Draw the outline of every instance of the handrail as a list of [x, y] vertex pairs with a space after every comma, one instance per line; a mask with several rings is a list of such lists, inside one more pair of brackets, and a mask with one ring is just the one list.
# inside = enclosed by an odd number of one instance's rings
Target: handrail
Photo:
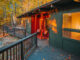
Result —
[[8, 45], [9, 46], [5, 46], [1, 48], [0, 49], [0, 54], [2, 51], [6, 51], [5, 50], [14, 46], [18, 44], [27, 39], [28, 39], [33, 36], [37, 34], [39, 32], [32, 34], [22, 39], [18, 40], [18, 41]]
[[[30, 47], [28, 48], [27, 47], [25, 48], [25, 46], [27, 46], [27, 43], [26, 42], [29, 41], [29, 39], [31, 39], [31, 42], [32, 44], [30, 46], [36, 46], [37, 47], [37, 34], [38, 34], [38, 32], [32, 34], [26, 37], [17, 41], [17, 42], [14, 42], [14, 43], [7, 45], [7, 46], [0, 48], [0, 54], [2, 54], [2, 56], [4, 56], [4, 52], [9, 50], [12, 51], [11, 49], [13, 49], [15, 51], [14, 49], [14, 47], [16, 47], [16, 53], [18, 53], [18, 50], [17, 49], [20, 49], [22, 51], [20, 52], [21, 53], [21, 60], [24, 60], [24, 50], [26, 50], [26, 49], [30, 49]], [[34, 45], [33, 45], [33, 42], [32, 41], [34, 41], [35, 42]], [[7, 56], [9, 53], [7, 53]], [[16, 57], [18, 54], [16, 54]], [[18, 45], [19, 47], [17, 47]], [[15, 52], [12, 52], [15, 53]], [[11, 54], [11, 52], [10, 53]], [[14, 57], [14, 55], [13, 56]], [[29, 45], [29, 44], [28, 44]], [[20, 46], [19, 45], [20, 45]], [[25, 49], [24, 49], [25, 48]], [[3, 58], [2, 58], [3, 59]], [[17, 58], [16, 59], [17, 59]], [[1, 59], [0, 60], [1, 60]]]

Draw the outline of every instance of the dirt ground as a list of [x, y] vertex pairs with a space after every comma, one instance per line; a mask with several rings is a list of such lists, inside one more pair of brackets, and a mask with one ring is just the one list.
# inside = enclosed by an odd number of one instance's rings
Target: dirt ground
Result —
[[0, 48], [7, 45], [17, 41], [18, 40], [20, 39], [13, 36], [7, 35], [9, 36], [7, 36], [0, 38]]

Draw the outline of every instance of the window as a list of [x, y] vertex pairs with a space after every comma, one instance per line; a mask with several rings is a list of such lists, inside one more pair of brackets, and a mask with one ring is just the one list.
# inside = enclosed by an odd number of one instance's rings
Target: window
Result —
[[63, 36], [69, 38], [77, 40], [80, 40], [80, 12], [75, 12], [73, 13], [67, 13], [63, 14], [63, 27], [62, 25], [63, 31]]
[[80, 0], [73, 0], [76, 2], [80, 2]]

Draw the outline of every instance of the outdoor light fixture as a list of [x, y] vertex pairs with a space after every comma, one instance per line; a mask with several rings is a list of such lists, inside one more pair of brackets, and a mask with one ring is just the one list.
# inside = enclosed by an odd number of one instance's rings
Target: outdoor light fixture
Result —
[[53, 7], [52, 3], [51, 5], [51, 9]]

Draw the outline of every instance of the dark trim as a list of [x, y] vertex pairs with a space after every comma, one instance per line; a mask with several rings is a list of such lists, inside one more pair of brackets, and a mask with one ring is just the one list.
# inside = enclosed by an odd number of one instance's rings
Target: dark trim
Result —
[[66, 39], [70, 41], [71, 40], [75, 42], [76, 42], [80, 43], [80, 40], [72, 39], [73, 38], [62, 37], [62, 40], [65, 40]]
[[76, 29], [64, 28], [63, 30], [65, 31], [76, 32], [80, 33], [80, 29]]

